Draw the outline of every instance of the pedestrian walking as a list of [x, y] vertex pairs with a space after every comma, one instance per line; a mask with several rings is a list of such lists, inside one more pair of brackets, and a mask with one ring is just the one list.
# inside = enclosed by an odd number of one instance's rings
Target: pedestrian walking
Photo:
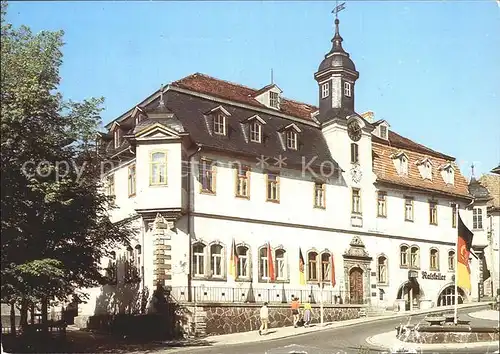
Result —
[[292, 302], [291, 305], [292, 312], [293, 318], [293, 326], [296, 328], [298, 324], [299, 320], [299, 310], [300, 306], [299, 299], [298, 297], [295, 297]]
[[312, 311], [312, 307], [309, 301], [308, 300], [305, 304], [304, 302], [304, 327], [309, 327], [311, 321]]
[[267, 335], [268, 327], [269, 315], [268, 306], [267, 308], [268, 303], [266, 301], [262, 307], [261, 306], [260, 313], [260, 317], [261, 325], [258, 332], [259, 332], [259, 335], [262, 335], [262, 333], [264, 330]]

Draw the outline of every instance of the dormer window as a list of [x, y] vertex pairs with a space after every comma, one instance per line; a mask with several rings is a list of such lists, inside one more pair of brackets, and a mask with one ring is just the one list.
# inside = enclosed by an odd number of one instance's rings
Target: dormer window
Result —
[[213, 130], [214, 134], [221, 135], [225, 135], [226, 133], [226, 117], [221, 113], [216, 113], [213, 119]]
[[120, 147], [121, 143], [121, 132], [120, 128], [116, 127], [114, 131], [114, 148], [116, 149]]
[[423, 179], [433, 180], [432, 179], [432, 163], [428, 158], [424, 158], [423, 160], [417, 162], [418, 167], [420, 171], [420, 173]]
[[321, 84], [321, 98], [323, 99], [328, 97], [329, 95], [329, 84], [328, 82]]
[[270, 107], [279, 109], [279, 93], [277, 92], [271, 91], [269, 92], [269, 96], [270, 102], [269, 100]]
[[381, 125], [380, 128], [380, 136], [382, 139], [386, 139], [387, 141], [387, 126], [383, 125]]
[[288, 149], [297, 150], [297, 134], [296, 132], [292, 130], [288, 130], [286, 133], [286, 145]]
[[261, 123], [257, 121], [254, 121], [250, 123], [250, 141], [252, 142], [261, 143], [262, 137], [262, 127]]
[[400, 151], [392, 156], [397, 171], [400, 176], [406, 176], [408, 175], [409, 167], [409, 161], [408, 157], [405, 152]]
[[442, 177], [446, 184], [450, 184], [453, 185], [454, 183], [454, 169], [450, 162], [446, 164], [440, 168]]
[[347, 97], [351, 97], [352, 92], [351, 91], [351, 83], [347, 82], [344, 82], [344, 95]]

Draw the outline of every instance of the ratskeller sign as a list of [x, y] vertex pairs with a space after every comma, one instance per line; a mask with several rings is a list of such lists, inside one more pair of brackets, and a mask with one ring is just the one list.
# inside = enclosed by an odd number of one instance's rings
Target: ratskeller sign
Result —
[[446, 280], [446, 275], [442, 275], [441, 273], [427, 273], [426, 271], [422, 271], [422, 279], [437, 280]]

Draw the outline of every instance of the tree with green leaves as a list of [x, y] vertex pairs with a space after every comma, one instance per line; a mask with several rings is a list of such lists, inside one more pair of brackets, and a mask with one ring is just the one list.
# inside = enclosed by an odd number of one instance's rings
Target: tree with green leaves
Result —
[[100, 115], [103, 98], [94, 98], [81, 102], [64, 101], [62, 95], [58, 90], [62, 60], [63, 32], [43, 31], [35, 35], [26, 25], [16, 29], [6, 21], [7, 5], [2, 1], [1, 14], [1, 195], [1, 230], [2, 236], [1, 295], [2, 301], [18, 305], [21, 310], [21, 323], [26, 325], [29, 304], [52, 299], [66, 299], [79, 289], [99, 285], [103, 280], [100, 259], [118, 244], [127, 244], [133, 231], [129, 223], [116, 224], [110, 221], [109, 212], [114, 206], [112, 199], [104, 194], [101, 182], [101, 159], [97, 152], [95, 140], [101, 122]]

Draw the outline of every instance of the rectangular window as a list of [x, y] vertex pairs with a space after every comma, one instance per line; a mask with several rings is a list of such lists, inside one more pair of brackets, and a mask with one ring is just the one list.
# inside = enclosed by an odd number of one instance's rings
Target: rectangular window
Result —
[[482, 209], [480, 208], [473, 208], [473, 229], [481, 229], [483, 228], [482, 221]]
[[205, 272], [204, 271], [204, 250], [205, 252], [204, 246], [200, 245], [196, 245], [194, 246], [193, 247], [193, 275], [196, 276], [204, 276]]
[[213, 161], [206, 159], [201, 159], [200, 162], [199, 169], [200, 193], [215, 194], [215, 164]]
[[321, 89], [321, 95], [322, 99], [323, 99], [329, 96], [329, 82], [322, 84]]
[[250, 184], [249, 186], [250, 180], [249, 182], [250, 176], [250, 168], [246, 166], [242, 166], [238, 164], [235, 165], [236, 177], [236, 189], [235, 194], [238, 198], [239, 197], [249, 198], [249, 192]]
[[107, 177], [107, 195], [110, 196], [115, 196], [115, 187], [114, 178], [114, 174], [112, 174]]
[[121, 143], [121, 130], [118, 128], [116, 128], [114, 132], [114, 148], [116, 149], [120, 147]]
[[267, 248], [263, 248], [260, 250], [259, 265], [259, 274], [261, 279], [268, 279], [269, 277], [269, 272], [267, 252]]
[[352, 213], [361, 214], [361, 201], [360, 190], [356, 188], [353, 188], [352, 191]]
[[279, 202], [279, 174], [269, 173], [266, 175], [267, 181], [267, 201], [278, 202]]
[[356, 143], [351, 143], [351, 163], [355, 164], [358, 163], [359, 159], [358, 146]]
[[129, 197], [132, 196], [134, 196], [136, 193], [136, 169], [135, 164], [130, 166], [129, 165], [128, 174], [128, 191]]
[[210, 259], [211, 265], [211, 272], [213, 277], [222, 277], [223, 273], [222, 272], [222, 246], [218, 245], [212, 245], [210, 249], [211, 251], [211, 261]]
[[254, 142], [261, 143], [261, 137], [262, 127], [260, 123], [256, 122], [252, 122], [250, 125], [250, 141]]
[[451, 203], [452, 215], [452, 227], [455, 228], [457, 227], [457, 204], [453, 203], [452, 205]]
[[437, 211], [437, 203], [433, 201], [429, 201], [429, 223], [432, 225], [436, 225], [438, 224]]
[[286, 144], [288, 149], [297, 150], [297, 133], [294, 131], [287, 131], [286, 134]]
[[285, 251], [281, 249], [279, 249], [275, 251], [275, 260], [277, 276], [277, 279], [286, 279], [285, 256]]
[[377, 197], [377, 216], [380, 217], [387, 217], [387, 193], [385, 192], [378, 192]]
[[347, 97], [351, 97], [351, 83], [347, 82], [344, 82], [344, 95]]
[[381, 125], [380, 128], [380, 137], [384, 139], [387, 139], [387, 127], [385, 125]]
[[430, 252], [430, 270], [434, 270], [435, 271], [439, 270], [439, 265], [438, 252], [436, 249], [432, 249]]
[[312, 252], [308, 254], [308, 280], [312, 281], [316, 281], [318, 280], [317, 267], [317, 254], [314, 252]]
[[167, 185], [167, 156], [166, 152], [152, 152], [150, 159], [150, 185]]
[[452, 250], [448, 252], [448, 269], [451, 270], [451, 271], [455, 269], [455, 252]]
[[401, 246], [400, 251], [400, 266], [403, 267], [407, 267], [408, 265], [408, 254], [409, 250], [407, 246]]
[[326, 194], [326, 189], [325, 191], [326, 186], [324, 183], [320, 182], [315, 182], [314, 187], [314, 207], [319, 208], [325, 208], [326, 206], [325, 196]]
[[276, 92], [271, 91], [270, 93], [269, 91], [270, 97], [270, 106], [274, 108], [279, 108], [279, 94]]
[[216, 114], [214, 117], [214, 133], [218, 135], [225, 135], [226, 133], [226, 117], [222, 114]]
[[405, 221], [412, 221], [414, 220], [413, 203], [414, 203], [413, 198], [406, 197], [405, 200]]

